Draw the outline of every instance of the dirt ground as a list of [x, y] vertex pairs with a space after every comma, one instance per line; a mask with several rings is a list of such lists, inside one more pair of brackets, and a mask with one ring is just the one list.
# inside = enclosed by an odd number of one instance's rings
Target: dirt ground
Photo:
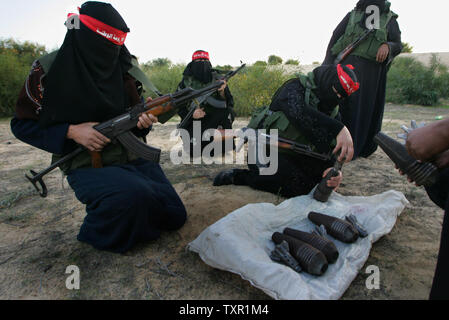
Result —
[[[137, 247], [124, 255], [101, 252], [75, 239], [85, 214], [84, 206], [78, 202], [65, 181], [63, 186], [60, 172], [56, 170], [45, 178], [50, 193], [46, 199], [40, 198], [23, 176], [29, 169], [40, 170], [49, 165], [50, 155], [16, 140], [9, 130], [9, 121], [2, 120], [0, 126], [0, 299], [238, 299], [262, 300], [271, 298], [236, 275], [209, 267], [197, 255], [185, 249], [204, 229], [236, 209], [249, 203], [268, 202], [278, 204], [285, 199], [245, 187], [229, 186], [217, 188], [212, 187], [213, 177], [221, 170], [232, 166], [173, 165], [169, 160], [168, 150], [174, 143], [167, 138], [175, 126], [174, 121], [164, 125], [157, 125], [149, 137], [150, 144], [163, 148], [162, 167], [184, 202], [188, 213], [188, 222], [178, 232], [164, 233], [160, 239]], [[393, 231], [374, 245], [367, 262], [342, 299], [427, 299], [430, 289], [438, 252], [443, 212], [429, 200], [424, 190], [407, 183], [395, 170], [392, 164], [382, 151], [377, 151], [372, 157], [352, 162], [344, 168], [344, 182], [339, 191], [342, 195], [369, 196], [393, 189], [404, 193], [410, 204], [401, 215]], [[434, 121], [436, 116], [449, 116], [449, 109], [445, 109], [387, 105], [383, 131], [393, 136], [400, 131], [400, 124], [409, 124], [411, 120]], [[81, 290], [66, 290], [66, 268], [69, 264], [79, 266], [81, 273]], [[365, 270], [367, 265], [377, 265], [381, 271], [380, 290], [367, 290], [365, 284], [367, 277]], [[240, 118], [235, 127], [243, 127], [248, 121]]]

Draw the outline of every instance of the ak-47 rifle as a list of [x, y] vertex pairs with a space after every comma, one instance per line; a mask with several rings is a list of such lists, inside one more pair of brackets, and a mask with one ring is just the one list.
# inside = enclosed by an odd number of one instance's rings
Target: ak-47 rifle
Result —
[[376, 29], [372, 28], [374, 29], [368, 29], [357, 39], [352, 43], [347, 46], [342, 52], [340, 52], [334, 61], [334, 64], [339, 64], [357, 48], [370, 34], [376, 31]]
[[[192, 106], [188, 113], [187, 114], [182, 121], [178, 124], [177, 128], [180, 129], [185, 129], [189, 127], [193, 120], [193, 115], [199, 105], [205, 101], [213, 92], [210, 93], [202, 96], [200, 101], [197, 102], [197, 107]], [[243, 69], [246, 65], [247, 64], [242, 64], [240, 67], [233, 71], [228, 72], [224, 77], [219, 80], [228, 82], [227, 81]], [[223, 108], [226, 108], [226, 104], [225, 107]]]
[[[270, 135], [261, 133], [260, 136], [266, 138], [266, 143], [269, 144], [274, 145], [281, 149], [290, 150], [298, 154], [307, 156], [324, 161], [330, 161], [334, 159], [334, 156], [331, 154], [323, 154], [313, 151], [309, 145], [301, 144], [291, 140], [286, 139], [281, 137], [277, 137], [277, 140], [273, 139]], [[227, 132], [229, 130], [221, 129], [220, 130], [216, 130], [219, 134], [213, 137], [216, 138], [220, 138], [224, 140], [235, 138], [241, 136], [237, 134], [228, 135]], [[236, 152], [239, 152], [243, 146], [243, 144], [248, 142], [249, 137], [245, 135], [245, 140], [241, 142], [239, 146], [236, 147]], [[243, 133], [250, 128], [241, 128]], [[253, 137], [256, 139], [257, 143], [257, 137]]]
[[[132, 134], [131, 130], [137, 126], [140, 116], [144, 113], [158, 116], [174, 110], [187, 101], [215, 92], [223, 85], [223, 81], [220, 80], [204, 88], [197, 90], [190, 88], [186, 88], [175, 93], [164, 95], [145, 103], [143, 102], [132, 107], [125, 113], [112, 119], [92, 127], [113, 141], [117, 140], [128, 150], [143, 159], [157, 163], [159, 162], [161, 150], [150, 146], [145, 143]], [[30, 169], [31, 176], [25, 175], [42, 197], [46, 197], [48, 192], [45, 184], [42, 178], [57, 167], [75, 157], [86, 150], [83, 146], [79, 146], [78, 148], [60, 159], [47, 168], [38, 173]], [[101, 158], [99, 153], [91, 152], [93, 166], [96, 167], [101, 167]], [[41, 188], [39, 190], [38, 183]]]

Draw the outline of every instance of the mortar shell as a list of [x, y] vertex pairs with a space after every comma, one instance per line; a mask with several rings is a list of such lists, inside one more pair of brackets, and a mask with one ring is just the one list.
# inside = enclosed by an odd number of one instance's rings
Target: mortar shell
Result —
[[437, 167], [430, 163], [420, 163], [410, 156], [404, 146], [395, 140], [381, 132], [374, 137], [374, 142], [378, 144], [387, 155], [396, 165], [400, 170], [419, 185], [430, 186], [435, 183], [439, 174]]
[[313, 275], [320, 276], [324, 274], [328, 267], [328, 262], [325, 256], [322, 252], [310, 245], [304, 242], [294, 238], [277, 232], [273, 234], [272, 239], [274, 243], [279, 244], [285, 240], [289, 245], [289, 250], [291, 254], [298, 262], [302, 268], [304, 270], [308, 273]]
[[351, 243], [355, 242], [358, 238], [359, 234], [356, 228], [350, 223], [344, 220], [334, 217], [314, 212], [309, 212], [308, 218], [315, 224], [319, 226], [324, 225], [328, 234], [336, 239], [346, 243]]
[[336, 262], [339, 256], [338, 250], [333, 242], [323, 237], [314, 234], [301, 231], [289, 228], [286, 228], [283, 233], [286, 235], [293, 237], [298, 240], [302, 241], [312, 246], [322, 252], [326, 257], [327, 261], [331, 264]]

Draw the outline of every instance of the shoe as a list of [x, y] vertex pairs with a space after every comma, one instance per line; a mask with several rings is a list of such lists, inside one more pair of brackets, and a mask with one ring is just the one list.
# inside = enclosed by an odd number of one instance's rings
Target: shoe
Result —
[[232, 169], [228, 170], [226, 170], [219, 173], [215, 178], [213, 184], [215, 186], [230, 185], [234, 184], [234, 170]]

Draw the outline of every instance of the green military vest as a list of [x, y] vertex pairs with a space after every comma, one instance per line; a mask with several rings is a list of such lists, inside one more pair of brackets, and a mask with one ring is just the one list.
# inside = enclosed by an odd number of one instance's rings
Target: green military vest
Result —
[[[131, 153], [117, 141], [116, 143], [112, 143], [106, 146], [101, 152], [102, 162], [104, 166], [123, 164], [136, 159], [138, 157]], [[70, 161], [68, 161], [61, 165], [60, 168], [65, 175], [70, 171], [78, 168], [91, 167], [91, 156], [87, 151], [80, 154]], [[132, 61], [133, 67], [127, 72], [138, 81], [142, 83], [145, 88], [154, 92], [158, 90], [155, 87], [139, 67], [137, 60], [133, 58]], [[56, 50], [38, 59], [45, 73], [47, 73], [56, 57], [58, 50]], [[52, 164], [62, 157], [61, 155], [53, 154], [52, 159]]]
[[[375, 32], [369, 35], [351, 54], [357, 56], [365, 58], [369, 60], [376, 61], [377, 54], [379, 47], [383, 44], [388, 42], [388, 32], [387, 27], [392, 18], [398, 18], [398, 15], [390, 10], [387, 12], [381, 13], [380, 20], [380, 28]], [[349, 21], [344, 34], [335, 44], [332, 48], [331, 51], [333, 55], [337, 55], [343, 51], [347, 46], [357, 40], [366, 30], [362, 25], [362, 20], [364, 16], [364, 12], [356, 10], [352, 10]], [[389, 10], [390, 3], [387, 1], [387, 7]]]
[[[248, 125], [248, 128], [257, 129], [264, 129], [268, 132], [273, 129], [277, 129], [279, 137], [292, 140], [298, 143], [308, 145], [312, 147], [313, 151], [317, 151], [314, 145], [305, 137], [301, 133], [294, 125], [292, 125], [286, 116], [282, 111], [276, 111], [278, 112], [271, 111], [269, 105], [258, 109], [254, 112]], [[302, 74], [298, 75], [301, 83], [305, 89], [305, 102], [308, 106], [318, 110], [319, 98], [311, 91], [318, 88], [314, 80], [314, 73], [310, 72], [307, 76]], [[329, 117], [334, 118], [338, 115], [339, 107], [337, 106]], [[284, 84], [273, 97], [273, 101], [277, 95], [285, 84]], [[332, 144], [335, 146], [335, 140]], [[291, 153], [291, 151], [287, 151], [286, 152]]]

